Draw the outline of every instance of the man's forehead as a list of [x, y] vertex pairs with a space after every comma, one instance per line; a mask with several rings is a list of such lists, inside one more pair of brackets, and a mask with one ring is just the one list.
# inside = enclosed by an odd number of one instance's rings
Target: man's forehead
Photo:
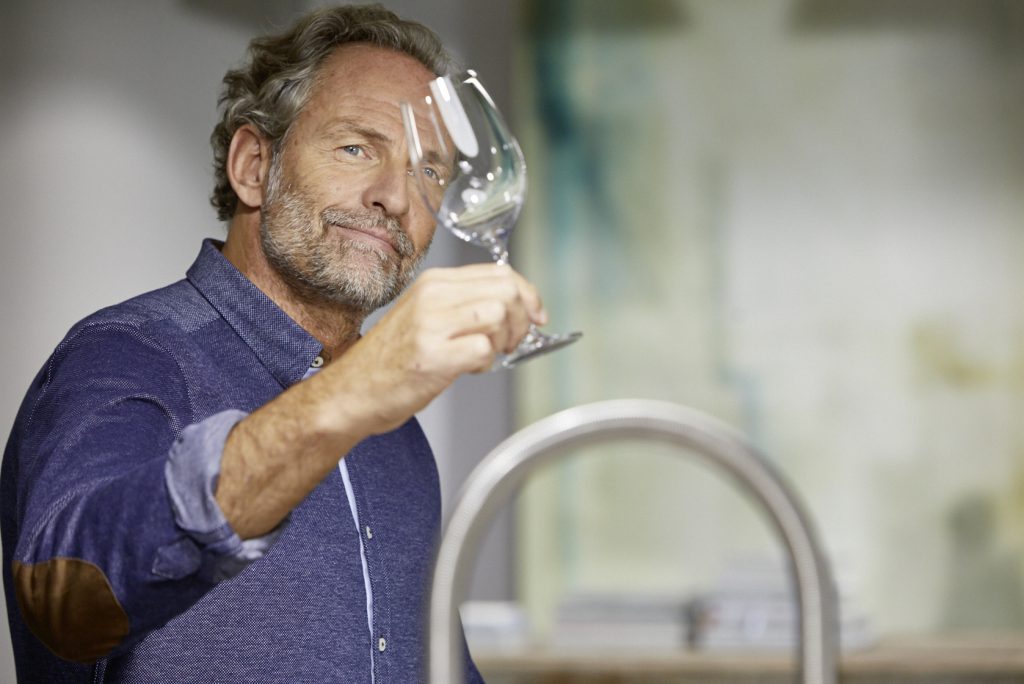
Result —
[[362, 118], [367, 122], [399, 116], [400, 103], [416, 100], [420, 94], [427, 91], [427, 83], [435, 76], [414, 58], [406, 54], [365, 44], [354, 44], [340, 47], [326, 59], [319, 72], [313, 89], [300, 117], [318, 120], [316, 128], [320, 129], [325, 124], [321, 119], [344, 116], [348, 120]]
[[406, 90], [410, 92], [426, 88], [428, 83], [435, 75], [417, 59], [405, 53], [364, 43], [355, 43], [338, 47], [324, 61], [320, 68], [319, 82], [330, 82], [334, 88], [346, 86], [353, 89], [366, 87], [373, 91]]

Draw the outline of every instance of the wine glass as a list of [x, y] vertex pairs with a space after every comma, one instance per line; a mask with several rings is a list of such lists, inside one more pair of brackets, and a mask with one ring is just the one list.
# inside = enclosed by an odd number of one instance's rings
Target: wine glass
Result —
[[[525, 199], [527, 189], [525, 160], [518, 143], [509, 130], [492, 100], [473, 70], [454, 77], [442, 76], [429, 82], [429, 90], [412, 102], [402, 102], [401, 108], [412, 169], [423, 199], [440, 224], [460, 239], [487, 249], [492, 259], [499, 264], [509, 264], [508, 241]], [[524, 360], [561, 348], [579, 339], [582, 333], [548, 334], [531, 325], [526, 336], [512, 353], [500, 357], [494, 366], [509, 368]]]

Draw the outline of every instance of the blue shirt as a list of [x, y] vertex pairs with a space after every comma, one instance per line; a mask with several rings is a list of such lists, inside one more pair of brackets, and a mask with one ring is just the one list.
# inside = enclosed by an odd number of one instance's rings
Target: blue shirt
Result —
[[[226, 434], [236, 422], [305, 377], [322, 346], [232, 266], [208, 240], [184, 280], [101, 311], [74, 325], [30, 386], [4, 455], [0, 492], [4, 584], [19, 682], [371, 682], [413, 682], [423, 680], [427, 597], [440, 519], [439, 479], [432, 454], [415, 418], [391, 433], [363, 440], [345, 458], [360, 529], [354, 527], [341, 473], [335, 468], [276, 531], [264, 538], [242, 542], [225, 521], [212, 496]], [[361, 541], [373, 598], [370, 634], [360, 546]], [[480, 680], [470, 665], [470, 680]]]

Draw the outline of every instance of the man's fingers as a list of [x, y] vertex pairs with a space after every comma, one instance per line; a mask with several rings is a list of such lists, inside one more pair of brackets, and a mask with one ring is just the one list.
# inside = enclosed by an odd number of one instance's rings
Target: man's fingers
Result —
[[441, 304], [452, 303], [468, 298], [494, 297], [510, 303], [518, 300], [532, 322], [543, 326], [547, 321], [547, 315], [537, 288], [510, 267], [505, 265], [487, 264], [474, 264], [456, 268], [432, 269], [424, 272], [417, 283], [424, 289], [428, 290], [433, 301]]
[[466, 372], [477, 373], [489, 370], [494, 362], [496, 355], [492, 342], [488, 336], [483, 334], [469, 334], [448, 341], [448, 350], [452, 357], [462, 360], [461, 366]]
[[450, 339], [466, 335], [477, 334], [487, 335], [492, 341], [495, 351], [510, 353], [526, 334], [531, 322], [520, 301], [507, 302], [497, 298], [482, 297], [456, 303], [438, 313], [437, 319], [434, 323], [434, 330]]

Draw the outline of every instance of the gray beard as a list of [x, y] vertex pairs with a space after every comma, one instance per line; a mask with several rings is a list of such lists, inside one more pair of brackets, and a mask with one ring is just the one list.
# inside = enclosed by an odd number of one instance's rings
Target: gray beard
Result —
[[[261, 244], [269, 264], [295, 292], [306, 299], [331, 303], [367, 314], [393, 301], [413, 279], [426, 251], [417, 254], [411, 240], [401, 229], [396, 219], [368, 211], [346, 211], [328, 208], [315, 215], [308, 196], [290, 186], [282, 189], [278, 170], [272, 164], [266, 202], [260, 225]], [[358, 241], [331, 238], [332, 225], [371, 228], [386, 231], [397, 251], [397, 255]]]

